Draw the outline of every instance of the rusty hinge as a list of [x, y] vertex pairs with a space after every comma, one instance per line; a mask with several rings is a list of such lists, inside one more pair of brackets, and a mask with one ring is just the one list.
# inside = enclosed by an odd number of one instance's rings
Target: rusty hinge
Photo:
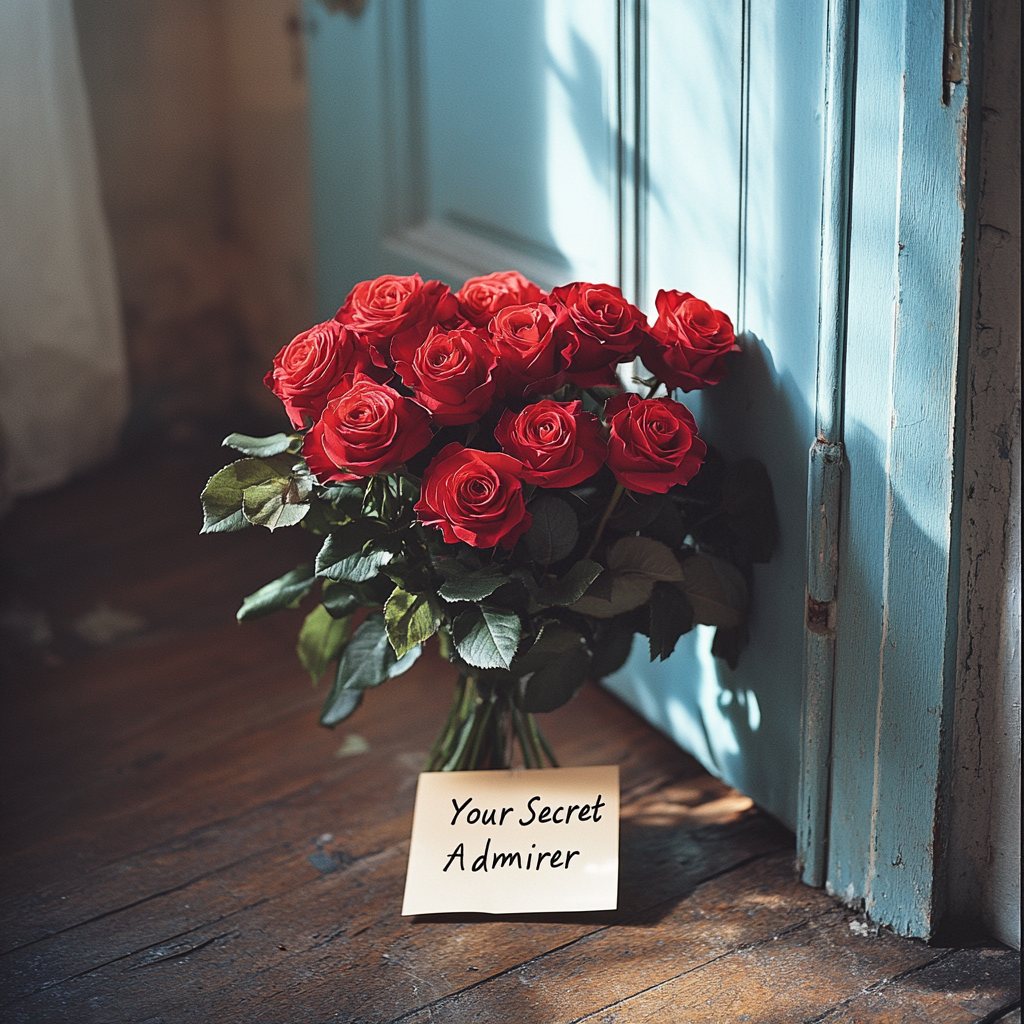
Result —
[[943, 82], [942, 103], [949, 105], [955, 85], [963, 80], [963, 44], [964, 34], [965, 0], [945, 0], [944, 7], [943, 66]]

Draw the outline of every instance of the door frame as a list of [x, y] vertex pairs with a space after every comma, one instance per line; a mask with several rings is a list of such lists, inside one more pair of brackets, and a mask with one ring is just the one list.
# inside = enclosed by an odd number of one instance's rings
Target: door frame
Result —
[[798, 857], [805, 881], [833, 892], [902, 935], [932, 936], [944, 913], [958, 620], [965, 368], [969, 339], [976, 189], [971, 158], [977, 119], [969, 101], [968, 0], [827, 0], [826, 141], [816, 441], [811, 449], [808, 498], [808, 573]]

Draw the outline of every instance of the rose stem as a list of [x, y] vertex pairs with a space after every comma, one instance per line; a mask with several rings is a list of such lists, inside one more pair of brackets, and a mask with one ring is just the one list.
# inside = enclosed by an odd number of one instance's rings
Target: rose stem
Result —
[[661, 387], [661, 383], [656, 381], [655, 383], [649, 392], [645, 397], [645, 400], [653, 398], [654, 396]]
[[477, 691], [475, 683], [472, 677], [467, 677], [465, 696], [461, 708], [462, 725], [459, 731], [455, 748], [449, 755], [441, 770], [454, 770], [472, 734], [475, 716], [470, 715], [470, 708], [477, 703]]
[[466, 685], [466, 677], [460, 673], [458, 680], [455, 696], [453, 700], [445, 723], [435, 739], [427, 759], [427, 771], [434, 770], [435, 760], [443, 754], [447, 753], [446, 748], [453, 738], [453, 727], [459, 715], [459, 711], [464, 697]]
[[483, 740], [486, 734], [493, 706], [489, 701], [484, 707], [481, 713], [475, 716], [474, 729], [475, 734], [472, 745], [463, 756], [462, 767], [472, 770], [479, 767], [478, 758]]
[[534, 719], [534, 726], [536, 733], [541, 745], [549, 760], [552, 767], [557, 768], [559, 764], [546, 738]]
[[525, 768], [529, 769], [534, 767], [531, 762], [531, 758], [528, 747], [528, 742], [523, 730], [521, 716], [517, 708], [513, 707], [512, 712], [512, 717], [514, 726], [524, 757], [524, 764]]
[[601, 519], [593, 539], [584, 556], [585, 559], [589, 559], [596, 547], [610, 518], [622, 495], [625, 489], [623, 484], [617, 483], [614, 491]]
[[537, 731], [536, 720], [529, 712], [526, 716], [525, 724], [527, 733], [530, 740], [534, 758], [538, 768], [544, 768], [544, 757], [537, 739]]

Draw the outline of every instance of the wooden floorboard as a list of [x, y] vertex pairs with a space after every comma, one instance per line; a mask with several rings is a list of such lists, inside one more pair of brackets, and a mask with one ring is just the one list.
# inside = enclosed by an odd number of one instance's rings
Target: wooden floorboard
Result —
[[[306, 608], [240, 626], [232, 616], [243, 596], [311, 554], [311, 539], [298, 530], [200, 537], [197, 494], [224, 453], [201, 448], [132, 455], [55, 493], [25, 500], [4, 523], [0, 537], [4, 633], [0, 797], [0, 1022], [336, 1022], [775, 1021], [993, 1021], [1012, 1013], [1019, 996], [1018, 955], [995, 944], [943, 950], [871, 930], [824, 894], [795, 881], [792, 835], [716, 779], [603, 690], [589, 684], [570, 706], [549, 716], [545, 727], [565, 764], [620, 764], [622, 780], [621, 882], [618, 911], [569, 915], [400, 917], [416, 773], [445, 714], [453, 680], [450, 667], [429, 650], [411, 672], [371, 693], [355, 717], [332, 733], [315, 724], [321, 698], [294, 659], [294, 638]], [[89, 643], [75, 626], [97, 609], [132, 615], [133, 629], [107, 643]], [[344, 740], [355, 733], [365, 751], [351, 756]], [[50, 631], [19, 628], [18, 621], [42, 621]]]

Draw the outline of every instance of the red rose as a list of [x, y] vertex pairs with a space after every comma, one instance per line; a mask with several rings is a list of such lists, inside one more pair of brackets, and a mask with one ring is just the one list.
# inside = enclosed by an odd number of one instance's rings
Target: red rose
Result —
[[332, 393], [320, 419], [305, 436], [302, 453], [312, 473], [322, 483], [355, 479], [395, 468], [427, 446], [432, 438], [427, 411], [410, 399], [362, 374], [347, 375]]
[[397, 371], [406, 385], [413, 390], [417, 401], [429, 410], [435, 422], [445, 426], [473, 423], [490, 407], [495, 389], [495, 382], [492, 375], [497, 359], [484, 337], [474, 329], [443, 330], [435, 327], [423, 343], [418, 345], [406, 336], [395, 339], [391, 347]]
[[665, 493], [675, 484], [685, 485], [699, 470], [707, 450], [705, 444], [697, 435], [696, 423], [691, 413], [684, 405], [669, 398], [642, 399], [635, 393], [616, 395], [606, 403], [605, 413], [610, 429], [608, 464], [620, 484], [639, 493]]
[[297, 336], [280, 350], [273, 360], [273, 369], [264, 377], [264, 382], [283, 403], [292, 425], [301, 429], [310, 421], [316, 422], [325, 406], [330, 392], [346, 373], [366, 370], [371, 364], [369, 353], [358, 336], [334, 320], [313, 327]]
[[381, 367], [390, 366], [390, 345], [393, 338], [407, 333], [418, 342], [423, 340], [433, 325], [450, 319], [457, 311], [457, 302], [447, 286], [438, 281], [422, 282], [419, 274], [406, 277], [387, 275], [356, 284], [334, 318], [358, 333], [369, 347], [374, 363]]
[[501, 392], [521, 396], [529, 392], [550, 393], [556, 390], [564, 383], [567, 361], [561, 351], [567, 340], [556, 337], [554, 328], [566, 315], [564, 310], [556, 311], [546, 304], [532, 303], [505, 307], [496, 314], [490, 323], [491, 345], [498, 356], [497, 378]]
[[594, 414], [584, 412], [579, 401], [561, 404], [547, 398], [527, 407], [517, 414], [510, 410], [504, 412], [495, 430], [495, 436], [504, 451], [523, 463], [522, 481], [548, 487], [570, 487], [580, 483], [595, 473], [606, 460], [607, 447], [600, 435], [600, 423]]
[[568, 314], [567, 320], [558, 329], [572, 339], [568, 377], [581, 387], [615, 384], [615, 377], [611, 365], [632, 359], [646, 335], [647, 321], [643, 313], [624, 299], [619, 288], [603, 284], [574, 283], [556, 288], [551, 292], [551, 299], [564, 306]]
[[509, 271], [490, 274], [469, 279], [456, 294], [460, 312], [467, 321], [477, 327], [486, 327], [497, 312], [510, 305], [520, 305], [543, 301], [546, 297], [540, 288], [515, 271]]
[[500, 543], [509, 550], [531, 524], [532, 518], [525, 508], [521, 482], [521, 463], [505, 454], [467, 449], [455, 442], [444, 447], [428, 466], [423, 476], [420, 500], [415, 507], [421, 523], [440, 529], [447, 544], [462, 541], [475, 547], [486, 548]]
[[641, 358], [650, 371], [669, 388], [681, 388], [685, 391], [704, 388], [721, 382], [727, 376], [726, 353], [739, 351], [730, 318], [690, 293], [660, 290], [656, 299], [659, 317], [640, 351]]

